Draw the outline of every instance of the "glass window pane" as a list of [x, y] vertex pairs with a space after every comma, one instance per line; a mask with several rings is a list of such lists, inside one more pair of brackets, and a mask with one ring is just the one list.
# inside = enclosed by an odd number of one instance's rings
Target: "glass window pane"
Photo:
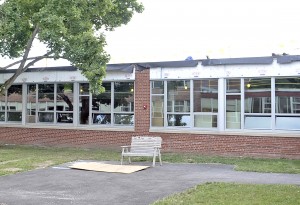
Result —
[[8, 117], [8, 121], [21, 122], [22, 120], [22, 112], [9, 112], [7, 113]]
[[245, 80], [244, 78], [245, 98], [245, 113], [271, 113], [271, 79], [269, 78], [246, 78]]
[[45, 112], [41, 112], [38, 114], [39, 122], [54, 122], [54, 113]]
[[271, 117], [269, 116], [245, 116], [245, 129], [271, 129]]
[[133, 92], [134, 90], [134, 83], [132, 82], [114, 82], [114, 91], [120, 93], [124, 93]]
[[89, 124], [89, 96], [80, 96], [79, 99], [79, 106], [80, 114], [79, 112], [80, 118], [80, 124]]
[[227, 79], [226, 82], [226, 92], [229, 93], [239, 93], [241, 92], [240, 79]]
[[190, 81], [180, 80], [182, 81], [168, 81], [167, 84], [167, 96], [168, 104], [167, 111], [170, 112], [190, 112]]
[[164, 92], [164, 82], [162, 81], [153, 81], [151, 82], [152, 94], [163, 94]]
[[105, 88], [105, 92], [98, 95], [93, 95], [92, 104], [92, 108], [93, 112], [111, 112], [111, 83], [103, 83], [103, 87]]
[[275, 79], [275, 85], [276, 93], [275, 91], [276, 99], [276, 104], [275, 109], [276, 107], [276, 113], [300, 113], [300, 78], [296, 77], [297, 78], [281, 78]]
[[200, 128], [217, 128], [217, 115], [195, 115], [194, 118], [194, 126]]
[[73, 111], [73, 91], [73, 83], [67, 83], [63, 84], [58, 84], [57, 87], [57, 91], [56, 106], [56, 110], [59, 111]]
[[79, 88], [79, 95], [89, 95], [89, 83], [80, 83]]
[[111, 124], [111, 114], [102, 114], [94, 113], [93, 116], [93, 124]]
[[194, 112], [218, 112], [218, 80], [216, 79], [212, 79], [210, 80], [195, 80], [194, 83]]
[[73, 113], [58, 113], [56, 114], [57, 118], [57, 123], [73, 123]]
[[134, 115], [132, 114], [115, 114], [114, 117], [114, 124], [119, 125], [133, 125], [134, 123]]
[[0, 112], [0, 121], [5, 121], [5, 112]]
[[134, 83], [132, 82], [115, 82], [114, 85], [114, 111], [117, 112], [134, 112]]
[[22, 85], [13, 85], [8, 89], [7, 96], [7, 105], [8, 110], [11, 110], [18, 111], [22, 112]]
[[54, 111], [54, 84], [39, 84], [38, 87], [38, 103], [39, 111]]
[[299, 130], [300, 128], [300, 117], [296, 116], [298, 117], [291, 117], [281, 116], [277, 116], [276, 119], [276, 129], [294, 130]]
[[162, 127], [164, 124], [164, 109], [163, 105], [164, 101], [164, 96], [152, 96], [152, 103], [151, 112], [152, 122], [152, 126], [157, 126]]
[[27, 109], [27, 113], [26, 122], [29, 123], [35, 123], [36, 105], [36, 84], [29, 84], [27, 87], [27, 105], [26, 103]]
[[174, 115], [171, 114], [167, 116], [168, 122], [168, 126], [189, 126], [190, 128], [191, 124], [190, 115], [182, 115], [178, 114]]
[[240, 129], [241, 127], [241, 99], [240, 95], [230, 95], [226, 96], [226, 128], [229, 129]]

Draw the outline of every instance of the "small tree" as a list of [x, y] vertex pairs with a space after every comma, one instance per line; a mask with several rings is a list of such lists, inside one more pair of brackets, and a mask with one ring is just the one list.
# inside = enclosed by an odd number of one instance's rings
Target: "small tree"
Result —
[[[105, 75], [106, 64], [109, 62], [109, 55], [103, 50], [106, 43], [103, 31], [107, 30], [111, 31], [115, 28], [123, 24], [127, 24], [130, 20], [135, 12], [139, 13], [143, 11], [143, 6], [135, 0], [5, 0], [0, 6], [0, 55], [13, 59], [21, 57], [21, 60], [0, 68], [1, 71], [12, 67], [18, 65], [17, 69], [13, 76], [0, 86], [0, 93], [3, 94], [12, 84], [18, 76], [35, 63], [45, 58], [50, 58], [57, 59], [61, 58], [66, 59], [74, 66], [81, 70], [82, 74], [90, 81], [90, 91], [97, 93], [103, 90], [102, 86], [102, 80]], [[28, 57], [33, 43], [36, 38], [47, 46], [47, 52], [42, 55], [34, 57]]]

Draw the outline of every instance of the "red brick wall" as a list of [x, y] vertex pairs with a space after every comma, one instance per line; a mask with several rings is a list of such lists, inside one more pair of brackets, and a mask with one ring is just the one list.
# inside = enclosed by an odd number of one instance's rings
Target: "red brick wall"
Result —
[[[300, 159], [300, 137], [256, 136], [236, 136], [199, 134], [149, 133], [150, 119], [150, 91], [149, 70], [145, 70], [136, 72], [135, 91], [135, 132], [121, 131], [82, 130], [64, 129], [25, 128], [5, 127], [0, 127], [0, 144], [27, 144], [34, 145], [57, 146], [90, 147], [118, 147], [129, 143], [132, 135], [142, 135], [161, 136], [163, 139], [163, 151], [190, 152], [194, 152], [205, 155], [238, 156], [268, 157], [273, 158], [283, 158]], [[145, 110], [143, 105], [147, 105]]]

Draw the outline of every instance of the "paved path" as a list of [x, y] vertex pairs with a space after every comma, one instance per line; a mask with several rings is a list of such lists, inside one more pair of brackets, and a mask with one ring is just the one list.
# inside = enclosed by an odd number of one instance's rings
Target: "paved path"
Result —
[[294, 174], [257, 173], [253, 172], [238, 172], [233, 170], [233, 166], [216, 164], [171, 164], [165, 163], [161, 166], [151, 167], [145, 170], [130, 174], [108, 173], [68, 169], [67, 164], [56, 167], [52, 167], [6, 176], [0, 177], [0, 205], [48, 205], [52, 204], [69, 205], [69, 204], [102, 205], [146, 205], [174, 193], [181, 192], [198, 184], [208, 182], [233, 182], [244, 183], [267, 184], [295, 184], [300, 186], [300, 174]]

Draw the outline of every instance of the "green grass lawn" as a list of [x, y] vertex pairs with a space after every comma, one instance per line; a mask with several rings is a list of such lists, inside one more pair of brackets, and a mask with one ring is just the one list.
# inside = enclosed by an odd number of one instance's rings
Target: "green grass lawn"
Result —
[[[71, 148], [62, 148], [44, 147], [28, 146], [0, 145], [0, 176], [35, 169], [77, 160], [95, 160], [120, 161], [120, 150], [106, 149], [93, 149]], [[163, 162], [178, 163], [218, 163], [235, 165], [235, 170], [244, 171], [266, 172], [283, 173], [296, 173], [300, 174], [300, 160], [276, 159], [261, 159], [237, 157], [226, 157], [206, 156], [194, 154], [172, 153], [163, 153], [162, 158]], [[152, 161], [149, 158], [137, 157], [133, 161], [146, 161], [144, 160]]]
[[224, 183], [205, 183], [197, 186], [182, 193], [176, 194], [156, 202], [152, 205], [197, 205], [201, 204], [210, 205], [296, 205], [300, 204], [300, 187], [293, 185], [260, 185], [246, 184]]

